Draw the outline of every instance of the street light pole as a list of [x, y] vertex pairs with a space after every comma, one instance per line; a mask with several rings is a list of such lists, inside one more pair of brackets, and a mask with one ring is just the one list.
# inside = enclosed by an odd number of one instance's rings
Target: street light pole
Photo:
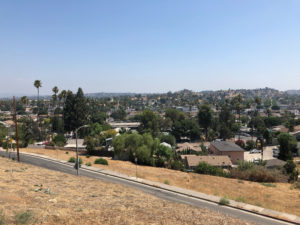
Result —
[[80, 127], [75, 130], [76, 142], [76, 161], [75, 165], [77, 177], [79, 174], [79, 159], [78, 154], [79, 156], [78, 151], [78, 130], [80, 130], [82, 128], [88, 127], [88, 125], [84, 125]]

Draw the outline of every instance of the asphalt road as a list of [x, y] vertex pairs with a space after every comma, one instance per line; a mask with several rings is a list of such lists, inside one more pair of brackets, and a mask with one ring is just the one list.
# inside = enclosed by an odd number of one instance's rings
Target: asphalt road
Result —
[[[241, 219], [247, 221], [265, 225], [266, 224], [271, 225], [288, 224], [292, 224], [262, 216], [252, 213], [240, 210], [225, 206], [221, 206], [215, 203], [210, 202], [187, 196], [175, 193], [146, 185], [115, 177], [87, 170], [80, 169], [80, 176], [84, 176], [92, 178], [101, 180], [106, 182], [115, 183], [127, 186], [150, 194], [160, 198], [174, 202], [182, 203], [201, 208], [206, 208], [233, 217]], [[20, 158], [21, 162], [26, 163], [45, 168], [62, 172], [71, 174], [76, 175], [76, 172], [72, 165], [57, 162], [38, 157], [27, 155], [20, 153]], [[8, 157], [8, 153], [4, 151], [0, 151], [0, 155], [3, 156]], [[10, 157], [16, 158], [16, 153], [10, 153]]]

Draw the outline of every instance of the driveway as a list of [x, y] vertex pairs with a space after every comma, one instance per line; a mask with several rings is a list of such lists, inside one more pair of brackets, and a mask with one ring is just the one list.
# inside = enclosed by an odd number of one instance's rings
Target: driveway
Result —
[[[278, 146], [266, 146], [265, 148], [264, 146], [263, 156], [263, 160], [265, 160], [274, 159], [273, 154], [273, 148]], [[259, 153], [250, 154], [250, 152], [249, 151], [245, 151], [244, 154], [244, 160], [247, 161], [252, 161], [256, 158], [261, 159], [261, 154]]]

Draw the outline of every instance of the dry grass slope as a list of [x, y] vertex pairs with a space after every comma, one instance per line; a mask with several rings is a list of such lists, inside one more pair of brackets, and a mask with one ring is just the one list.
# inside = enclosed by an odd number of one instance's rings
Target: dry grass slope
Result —
[[[201, 192], [208, 194], [215, 195], [229, 199], [240, 201], [250, 204], [259, 206], [300, 216], [300, 193], [299, 189], [291, 189], [291, 184], [283, 183], [275, 183], [276, 187], [268, 187], [255, 182], [242, 181], [220, 177], [206, 175], [202, 175], [194, 173], [187, 173], [168, 169], [145, 166], [138, 166], [138, 177], [163, 183], [167, 180], [170, 185], [181, 187]], [[133, 163], [125, 161], [111, 160], [107, 158], [109, 166], [94, 164], [94, 160], [99, 157], [92, 156], [88, 158], [81, 156], [84, 164], [90, 162], [92, 166], [111, 170], [132, 176], [135, 176], [136, 172], [136, 168]], [[46, 155], [56, 158], [62, 159], [67, 161], [71, 156], [75, 156], [75, 153], [70, 151], [69, 154], [65, 154], [65, 151], [38, 149], [22, 149], [22, 151]]]
[[18, 219], [25, 221], [22, 215], [31, 217], [26, 222], [29, 224], [35, 223], [42, 224], [83, 224], [87, 225], [92, 224], [182, 224], [248, 224], [246, 222], [204, 209], [194, 208], [186, 205], [169, 202], [130, 188], [83, 177], [77, 177], [20, 163], [0, 157], [0, 210], [8, 224], [14, 224], [16, 220], [16, 213]]

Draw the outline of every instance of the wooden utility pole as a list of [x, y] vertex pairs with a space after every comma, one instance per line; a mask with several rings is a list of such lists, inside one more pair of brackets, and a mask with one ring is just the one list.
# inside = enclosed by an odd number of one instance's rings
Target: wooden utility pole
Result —
[[19, 153], [19, 149], [18, 134], [18, 126], [17, 121], [16, 106], [16, 102], [15, 95], [13, 99], [14, 103], [14, 115], [15, 125], [15, 129], [16, 135], [15, 133], [16, 138], [16, 142], [17, 154], [17, 159], [19, 163], [20, 161]]

